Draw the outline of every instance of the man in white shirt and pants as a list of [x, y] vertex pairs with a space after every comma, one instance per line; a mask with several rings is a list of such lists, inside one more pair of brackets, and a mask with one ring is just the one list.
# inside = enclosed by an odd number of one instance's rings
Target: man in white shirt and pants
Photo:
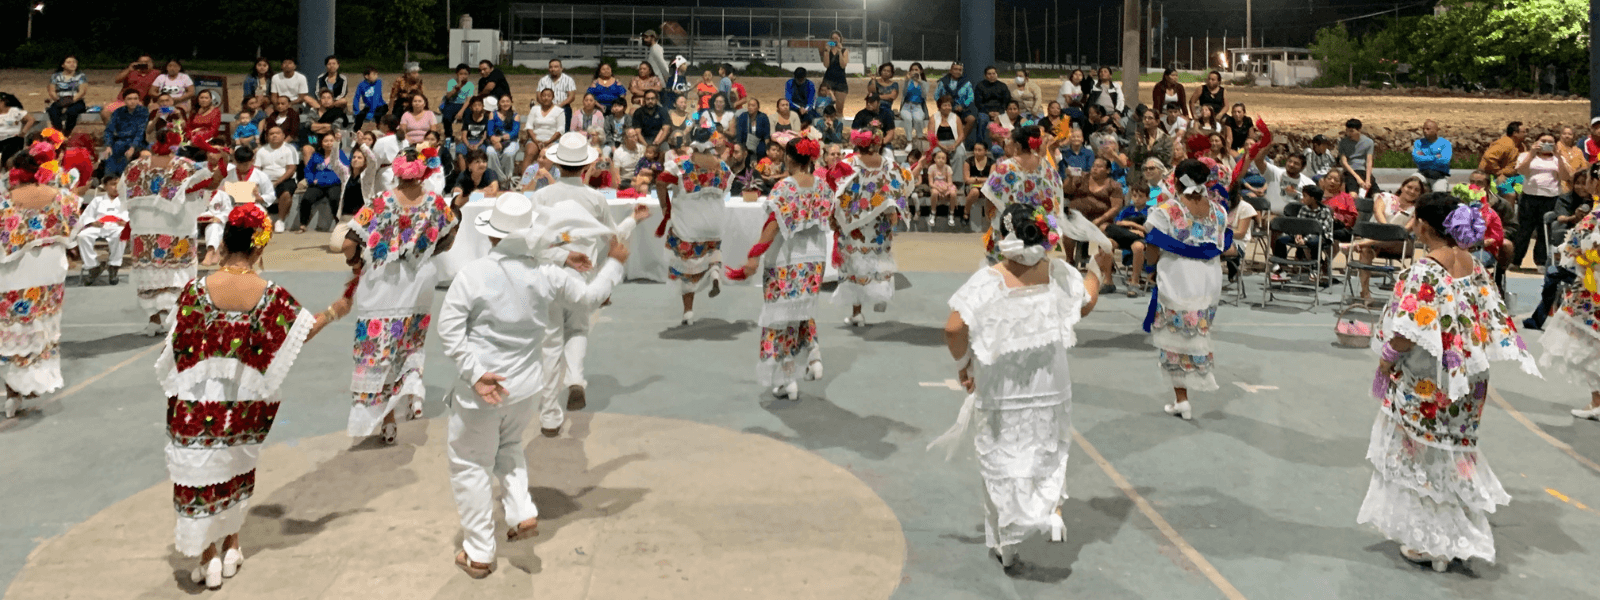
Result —
[[592, 282], [538, 258], [558, 237], [525, 196], [513, 193], [498, 197], [494, 210], [479, 217], [475, 226], [495, 244], [488, 255], [466, 265], [453, 281], [435, 325], [447, 355], [457, 364], [459, 376], [448, 398], [450, 405], [447, 448], [453, 489], [464, 533], [463, 549], [456, 555], [455, 564], [473, 578], [483, 578], [494, 570], [496, 546], [490, 472], [501, 480], [508, 542], [537, 535], [538, 511], [528, 491], [527, 461], [521, 435], [542, 397], [556, 395], [551, 384], [561, 359], [545, 341], [561, 332], [561, 314], [570, 307], [588, 311], [605, 299], [622, 277], [622, 264], [628, 257], [627, 247], [612, 241], [608, 260]]
[[120, 282], [118, 271], [123, 261], [125, 244], [122, 235], [129, 222], [129, 214], [118, 196], [100, 191], [87, 205], [80, 216], [78, 231], [74, 233], [82, 262], [82, 270], [80, 274], [80, 285], [89, 286], [97, 279], [103, 266], [99, 262], [95, 246], [96, 240], [104, 240], [108, 246], [109, 281], [112, 286]]
[[[611, 239], [627, 240], [639, 221], [648, 218], [649, 212], [643, 205], [636, 205], [633, 217], [617, 223], [604, 195], [583, 182], [583, 171], [598, 158], [598, 151], [590, 145], [585, 133], [569, 132], [562, 135], [558, 142], [546, 150], [546, 158], [558, 166], [561, 172], [560, 180], [533, 193], [531, 199], [541, 212], [580, 213], [593, 218], [596, 226], [589, 231], [577, 230], [570, 247], [593, 256]], [[563, 316], [563, 333], [564, 380], [568, 395], [565, 410], [580, 410], [586, 406], [586, 379], [584, 375], [584, 365], [593, 310], [587, 307], [575, 307]], [[542, 432], [548, 436], [557, 435], [565, 414], [558, 404], [541, 410]], [[554, 264], [566, 263], [565, 257], [555, 254], [544, 256], [545, 261]], [[591, 281], [597, 276], [592, 270], [588, 276]]]
[[401, 144], [395, 132], [400, 120], [398, 116], [393, 114], [387, 114], [379, 122], [380, 134], [373, 144], [373, 151], [377, 164], [382, 189], [386, 191], [395, 189], [398, 184], [393, 172], [392, 164], [399, 155], [401, 150]]

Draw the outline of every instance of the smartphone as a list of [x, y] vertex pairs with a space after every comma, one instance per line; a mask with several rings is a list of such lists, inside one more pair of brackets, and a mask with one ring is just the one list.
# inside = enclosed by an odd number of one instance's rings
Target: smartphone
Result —
[[1550, 143], [1541, 144], [1541, 149], [1546, 152], [1553, 152], [1555, 149], [1555, 145]]
[[141, 63], [137, 65], [136, 66], [137, 69], [142, 71], [150, 69], [148, 64]]
[[831, 40], [826, 43], [830, 47], [835, 47], [839, 44], [836, 42]]

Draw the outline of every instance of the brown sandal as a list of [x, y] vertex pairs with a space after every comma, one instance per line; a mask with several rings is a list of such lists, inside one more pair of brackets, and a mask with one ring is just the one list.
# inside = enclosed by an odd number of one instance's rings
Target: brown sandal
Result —
[[463, 549], [455, 556], [455, 564], [469, 576], [475, 579], [483, 579], [493, 572], [495, 565], [492, 563], [479, 563], [471, 561]]
[[508, 542], [514, 542], [524, 538], [533, 537], [538, 535], [538, 519], [536, 517], [528, 520], [509, 529], [507, 533], [507, 538]]

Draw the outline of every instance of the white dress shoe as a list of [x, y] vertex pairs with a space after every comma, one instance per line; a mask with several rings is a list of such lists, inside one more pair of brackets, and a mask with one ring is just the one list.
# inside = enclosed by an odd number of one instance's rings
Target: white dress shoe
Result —
[[1592, 407], [1594, 408], [1576, 409], [1571, 410], [1572, 415], [1578, 418], [1593, 420], [1600, 420], [1600, 407]]
[[1192, 420], [1192, 412], [1190, 403], [1187, 401], [1164, 405], [1164, 411], [1170, 415], [1178, 416], [1185, 420]]
[[693, 311], [687, 311], [683, 313], [682, 321], [681, 325], [691, 325], [694, 319], [694, 315]]
[[822, 361], [818, 360], [816, 361], [809, 361], [807, 368], [807, 380], [818, 380], [822, 378], [824, 373]]
[[221, 575], [225, 578], [230, 578], [236, 575], [237, 571], [244, 561], [244, 557], [240, 548], [231, 548], [225, 552], [223, 557]]
[[209, 589], [215, 590], [220, 588], [222, 584], [222, 560], [220, 556], [214, 556], [211, 560], [200, 566], [197, 566], [191, 573], [191, 579], [194, 583], [203, 584]]
[[13, 396], [8, 396], [4, 402], [4, 412], [5, 418], [14, 418], [20, 407], [20, 399]]
[[1015, 564], [1016, 558], [1016, 552], [1014, 546], [1003, 546], [998, 549], [990, 548], [990, 554], [1000, 563], [1003, 568], [1010, 568]]
[[1058, 510], [1058, 512], [1052, 514], [1050, 518], [1050, 526], [1051, 528], [1050, 541], [1059, 543], [1064, 541], [1066, 532], [1066, 528], [1063, 520]]

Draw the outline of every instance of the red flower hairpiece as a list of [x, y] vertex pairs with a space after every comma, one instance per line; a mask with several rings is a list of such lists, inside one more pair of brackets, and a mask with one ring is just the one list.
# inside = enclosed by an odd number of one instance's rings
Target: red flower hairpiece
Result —
[[818, 142], [808, 138], [799, 140], [796, 144], [796, 150], [801, 155], [811, 159], [817, 159], [821, 154], [821, 148]]
[[37, 183], [35, 174], [22, 169], [13, 168], [9, 170], [8, 178], [9, 180], [9, 187], [14, 187], [22, 185]]
[[868, 148], [872, 146], [876, 143], [878, 138], [876, 134], [868, 130], [855, 130], [850, 135], [850, 141], [853, 146], [860, 148]]
[[423, 148], [420, 152], [421, 155], [429, 159], [438, 158], [438, 148], [433, 146], [428, 146]]
[[1031, 150], [1035, 151], [1039, 150], [1042, 144], [1043, 140], [1042, 136], [1034, 136], [1029, 138], [1028, 139], [1028, 145]]
[[268, 216], [265, 210], [255, 203], [245, 203], [234, 208], [228, 215], [227, 223], [231, 226], [253, 229], [257, 229], [266, 226], [268, 222]]

